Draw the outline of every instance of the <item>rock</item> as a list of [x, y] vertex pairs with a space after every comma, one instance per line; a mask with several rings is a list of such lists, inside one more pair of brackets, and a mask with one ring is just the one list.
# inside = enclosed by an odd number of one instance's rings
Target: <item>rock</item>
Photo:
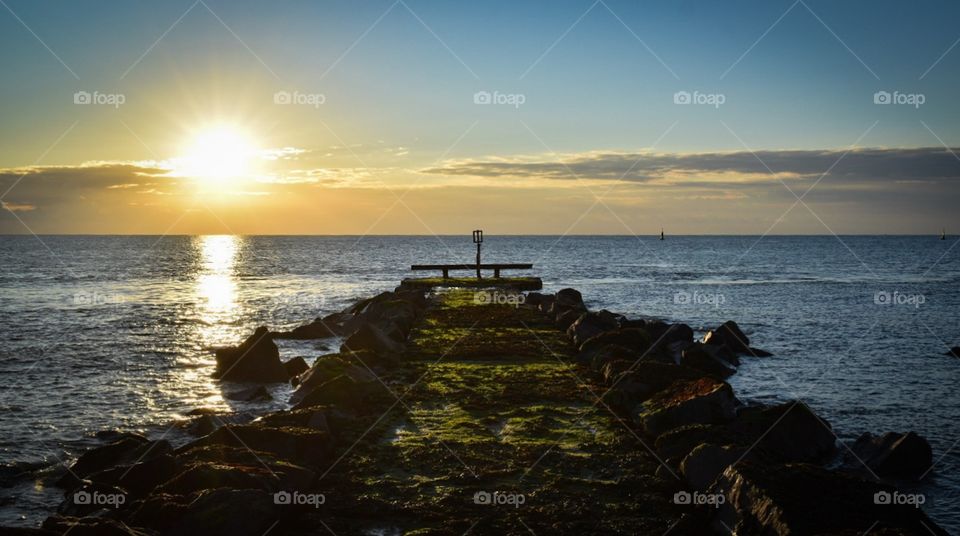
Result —
[[311, 340], [331, 337], [337, 335], [333, 326], [329, 326], [323, 319], [317, 319], [309, 324], [299, 326], [290, 331], [285, 332], [281, 332], [274, 334], [274, 338], [299, 340]]
[[704, 377], [702, 373], [689, 368], [655, 362], [641, 361], [629, 371], [619, 376], [609, 390], [604, 398], [610, 405], [630, 412], [637, 405], [676, 382], [686, 380], [694, 380]]
[[525, 296], [524, 303], [525, 305], [537, 308], [542, 304], [549, 302], [553, 303], [551, 302], [556, 298], [552, 295], [547, 295], [537, 292], [528, 292]]
[[654, 322], [646, 322], [644, 328], [652, 340], [659, 346], [667, 346], [679, 342], [689, 343], [693, 341], [694, 332], [690, 326], [681, 323], [677, 324], [669, 324], [659, 321]]
[[93, 482], [116, 486], [125, 490], [131, 498], [139, 498], [148, 494], [157, 486], [173, 477], [181, 468], [179, 461], [169, 454], [162, 454], [151, 459], [131, 465], [122, 465], [89, 475], [88, 479]]
[[746, 353], [754, 357], [770, 357], [774, 355], [772, 353], [758, 348], [750, 347]]
[[308, 393], [295, 405], [293, 409], [302, 409], [311, 407], [332, 405], [342, 409], [356, 412], [362, 410], [365, 406], [365, 399], [378, 388], [373, 381], [357, 381], [347, 374], [343, 374], [329, 380], [313, 389]]
[[582, 312], [575, 309], [563, 309], [556, 313], [556, 324], [560, 329], [565, 330], [569, 328], [579, 317]]
[[199, 439], [180, 448], [177, 452], [184, 452], [199, 447], [218, 446], [249, 449], [258, 452], [268, 453], [279, 459], [293, 462], [308, 467], [315, 467], [327, 461], [331, 445], [331, 441], [328, 434], [313, 429], [294, 427], [271, 427], [255, 424], [245, 425], [224, 425], [209, 435]]
[[57, 485], [67, 488], [72, 488], [80, 484], [79, 480], [97, 472], [112, 468], [118, 465], [135, 463], [168, 453], [172, 451], [170, 443], [164, 440], [151, 441], [142, 435], [127, 433], [117, 440], [107, 445], [91, 449], [80, 455], [76, 462], [71, 466], [66, 474], [57, 481]]
[[954, 347], [949, 351], [945, 354], [947, 356], [960, 358], [960, 346], [956, 347]]
[[193, 536], [220, 534], [235, 536], [261, 536], [267, 532], [277, 523], [280, 513], [272, 494], [263, 490], [219, 488], [202, 492], [195, 497], [183, 497], [159, 494], [140, 504], [132, 519], [142, 525], [160, 529], [163, 534]]
[[680, 364], [703, 372], [716, 378], [723, 379], [728, 377], [735, 373], [736, 369], [722, 357], [716, 346], [695, 343], [681, 352]]
[[566, 309], [576, 310], [582, 312], [586, 311], [587, 309], [584, 303], [580, 292], [571, 288], [565, 288], [556, 293], [554, 305], [558, 309], [568, 310]]
[[254, 401], [268, 401], [273, 399], [269, 392], [262, 386], [253, 387], [224, 393], [224, 398], [228, 400], [249, 402]]
[[603, 365], [601, 372], [604, 381], [607, 385], [611, 385], [616, 379], [618, 377], [629, 369], [632, 363], [628, 360], [622, 359], [610, 360]]
[[609, 344], [600, 348], [593, 352], [589, 363], [592, 370], [596, 372], [601, 372], [607, 363], [615, 361], [626, 361], [630, 364], [636, 360], [636, 354], [631, 350], [622, 346], [614, 344]]
[[689, 424], [707, 424], [725, 422], [735, 418], [735, 408], [739, 405], [729, 384], [707, 377], [696, 380], [677, 381], [645, 402], [636, 420], [648, 434], [655, 437], [670, 429]]
[[343, 359], [340, 355], [335, 354], [318, 358], [310, 369], [299, 376], [299, 383], [295, 392], [291, 395], [290, 403], [295, 404], [299, 402], [315, 388], [332, 379], [345, 373], [352, 365]]
[[293, 358], [283, 364], [288, 376], [293, 380], [303, 373], [310, 369], [303, 357], [297, 357]]
[[692, 489], [700, 491], [706, 490], [727, 467], [741, 459], [748, 452], [747, 448], [730, 445], [722, 446], [710, 443], [706, 443], [698, 446], [686, 456], [680, 464], [679, 468], [688, 484]]
[[606, 310], [602, 310], [598, 312], [587, 312], [580, 315], [575, 322], [572, 323], [567, 330], [567, 334], [572, 340], [575, 346], [579, 347], [584, 341], [603, 332], [618, 329], [620, 316]]
[[386, 355], [399, 354], [404, 351], [404, 346], [391, 338], [387, 335], [379, 328], [369, 323], [364, 323], [351, 335], [344, 342], [340, 349], [341, 353], [356, 351], [368, 350], [378, 355]]
[[725, 345], [732, 351], [736, 353], [748, 354], [750, 350], [749, 343], [749, 338], [742, 332], [737, 324], [731, 320], [724, 323], [714, 330], [707, 332], [702, 343], [710, 345]]
[[260, 489], [271, 492], [277, 486], [278, 482], [265, 467], [207, 463], [194, 463], [163, 485], [157, 492], [178, 495], [188, 495], [195, 492], [224, 487], [235, 489]]
[[267, 328], [261, 327], [256, 330], [254, 334], [237, 347], [220, 349], [216, 351], [217, 368], [214, 376], [222, 380], [261, 383], [286, 382], [289, 377], [279, 357], [279, 350], [271, 338]]
[[151, 533], [147, 531], [116, 520], [102, 517], [87, 517], [79, 518], [75, 517], [51, 516], [43, 522], [42, 529], [52, 534], [64, 535], [68, 533], [72, 536], [143, 536]]
[[919, 479], [927, 473], [933, 464], [933, 456], [931, 447], [927, 440], [913, 432], [903, 433], [889, 432], [879, 437], [874, 436], [868, 432], [861, 435], [852, 446], [852, 450], [862, 462], [866, 464], [877, 476]]
[[125, 490], [115, 486], [93, 482], [87, 482], [67, 493], [64, 501], [58, 506], [58, 514], [74, 517], [83, 517], [103, 511], [114, 511], [120, 508], [130, 500]]
[[581, 356], [588, 356], [592, 357], [592, 353], [601, 348], [607, 345], [612, 344], [627, 348], [635, 352], [638, 357], [649, 349], [651, 340], [649, 335], [644, 329], [636, 328], [621, 328], [614, 330], [604, 332], [589, 338], [580, 345], [579, 349]]
[[716, 529], [721, 530], [725, 526], [739, 534], [757, 534], [777, 536], [843, 534], [947, 534], [925, 515], [919, 507], [909, 504], [896, 504], [883, 498], [892, 496], [896, 489], [809, 464], [768, 465], [745, 461], [727, 468], [718, 479], [714, 489], [724, 495], [725, 501], [716, 512]]

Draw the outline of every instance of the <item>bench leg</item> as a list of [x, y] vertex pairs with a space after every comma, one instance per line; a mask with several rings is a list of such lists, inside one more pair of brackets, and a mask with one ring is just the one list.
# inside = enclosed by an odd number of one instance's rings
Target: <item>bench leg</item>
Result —
[[442, 272], [443, 279], [447, 279], [449, 278], [449, 274], [448, 269], [443, 269]]
[[500, 270], [499, 268], [495, 268], [494, 271], [494, 277], [499, 279], [500, 277]]

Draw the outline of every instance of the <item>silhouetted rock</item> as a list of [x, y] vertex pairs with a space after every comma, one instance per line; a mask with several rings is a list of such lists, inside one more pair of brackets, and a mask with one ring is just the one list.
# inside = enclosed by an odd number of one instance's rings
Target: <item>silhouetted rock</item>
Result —
[[309, 370], [309, 366], [303, 358], [298, 356], [283, 363], [285, 370], [293, 382], [297, 377], [308, 370]]
[[767, 465], [750, 462], [742, 462], [727, 468], [719, 478], [714, 489], [727, 498], [716, 512], [717, 527], [726, 526], [740, 534], [757, 534], [781, 536], [815, 534], [923, 534], [946, 535], [917, 506], [909, 504], [897, 504], [887, 500], [895, 492], [893, 488], [808, 464]]
[[93, 473], [105, 470], [121, 464], [129, 464], [145, 460], [168, 453], [173, 449], [166, 440], [151, 441], [141, 435], [128, 433], [123, 434], [121, 438], [107, 445], [91, 449], [81, 454], [65, 475], [58, 480], [57, 484], [62, 487], [71, 488], [79, 485], [79, 480]]
[[178, 449], [178, 453], [198, 447], [219, 446], [251, 449], [256, 452], [269, 453], [275, 457], [309, 467], [313, 467], [327, 460], [332, 440], [327, 434], [313, 429], [290, 427], [273, 428], [254, 423], [245, 425], [225, 425], [208, 435]]
[[583, 312], [587, 310], [580, 292], [571, 288], [565, 288], [556, 293], [554, 305], [557, 309], [568, 309], [577, 310]]
[[728, 466], [736, 462], [748, 453], [747, 447], [728, 445], [720, 445], [705, 443], [694, 448], [681, 462], [679, 468], [689, 486], [694, 490], [706, 490]]
[[945, 354], [947, 356], [960, 358], [960, 346], [956, 347], [954, 347], [949, 351]]
[[862, 463], [866, 463], [869, 468], [877, 475], [883, 477], [894, 477], [919, 479], [929, 470], [933, 463], [932, 449], [927, 440], [913, 432], [903, 433], [889, 432], [878, 437], [867, 432], [861, 435], [852, 446], [853, 451]]
[[735, 322], [731, 320], [724, 323], [714, 330], [708, 332], [705, 336], [703, 342], [709, 345], [726, 345], [732, 352], [748, 354], [750, 350], [749, 344], [750, 344], [749, 338], [746, 336]]
[[666, 388], [675, 382], [689, 380], [696, 380], [703, 377], [703, 373], [686, 367], [649, 361], [641, 361], [628, 371], [616, 378], [604, 398], [609, 404], [627, 411], [632, 411], [634, 407]]
[[272, 337], [282, 339], [307, 340], [326, 338], [338, 335], [335, 330], [335, 326], [328, 325], [323, 319], [317, 319], [309, 324], [299, 326], [288, 332], [277, 332]]
[[121, 465], [92, 474], [87, 477], [90, 481], [115, 486], [126, 490], [131, 499], [144, 496], [150, 492], [157, 486], [173, 477], [180, 470], [180, 464], [178, 460], [169, 454], [163, 454], [132, 465]]
[[556, 298], [552, 295], [547, 295], [537, 292], [528, 292], [525, 296], [524, 303], [525, 305], [537, 308], [544, 303], [551, 302]]
[[192, 536], [219, 534], [235, 536], [261, 536], [277, 523], [280, 513], [279, 506], [275, 503], [273, 494], [262, 490], [220, 488], [202, 492], [195, 496], [182, 496], [158, 494], [140, 504], [133, 516], [133, 521], [144, 526], [160, 529], [163, 534]]
[[380, 355], [401, 354], [404, 350], [404, 346], [384, 333], [379, 327], [369, 323], [364, 323], [351, 335], [345, 340], [341, 348], [341, 353], [356, 351], [368, 350]]
[[279, 357], [279, 350], [271, 338], [267, 328], [261, 327], [256, 330], [254, 334], [237, 347], [220, 349], [216, 351], [217, 368], [214, 376], [222, 380], [246, 382], [264, 383], [285, 382], [289, 377]]
[[736, 369], [722, 357], [720, 352], [717, 347], [698, 343], [689, 346], [681, 352], [680, 364], [701, 371], [714, 377], [722, 379], [730, 376], [736, 372]]
[[363, 411], [366, 397], [375, 391], [380, 384], [373, 381], [357, 381], [347, 374], [341, 374], [310, 390], [293, 409], [302, 409], [317, 406], [333, 405], [344, 410], [353, 411]]
[[224, 393], [224, 398], [228, 400], [249, 402], [254, 401], [268, 401], [273, 399], [269, 392], [262, 386], [257, 386], [244, 389], [236, 390]]
[[103, 517], [89, 517], [51, 516], [43, 522], [42, 529], [53, 534], [63, 535], [68, 533], [72, 536], [142, 536], [150, 533], [133, 525]]
[[574, 345], [578, 347], [586, 340], [605, 331], [613, 330], [618, 328], [620, 316], [606, 310], [602, 310], [598, 312], [587, 312], [580, 315], [577, 319], [567, 330], [567, 334], [572, 340]]
[[570, 325], [572, 325], [580, 315], [581, 311], [574, 309], [563, 309], [556, 313], [556, 325], [562, 330], [568, 329]]
[[579, 346], [580, 356], [578, 359], [586, 358], [589, 360], [594, 352], [608, 345], [613, 344], [627, 348], [635, 352], [638, 356], [649, 349], [651, 339], [649, 335], [644, 329], [636, 328], [622, 328], [604, 332], [587, 339]]
[[734, 419], [735, 409], [738, 403], [729, 384], [706, 377], [697, 380], [677, 381], [645, 401], [637, 417], [637, 421], [648, 435], [656, 436], [668, 430], [690, 424], [705, 424], [725, 422]]

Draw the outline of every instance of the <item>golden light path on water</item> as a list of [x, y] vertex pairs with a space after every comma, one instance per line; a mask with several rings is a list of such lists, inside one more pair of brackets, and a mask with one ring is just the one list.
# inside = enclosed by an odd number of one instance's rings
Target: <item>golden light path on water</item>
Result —
[[238, 303], [236, 269], [242, 238], [230, 235], [206, 235], [193, 238], [193, 245], [197, 259], [197, 268], [194, 285], [197, 326], [196, 338], [206, 353], [200, 362], [179, 372], [181, 385], [190, 385], [196, 397], [190, 402], [202, 407], [225, 407], [220, 387], [211, 376], [214, 359], [205, 349], [236, 343], [236, 323], [241, 313], [241, 307]]

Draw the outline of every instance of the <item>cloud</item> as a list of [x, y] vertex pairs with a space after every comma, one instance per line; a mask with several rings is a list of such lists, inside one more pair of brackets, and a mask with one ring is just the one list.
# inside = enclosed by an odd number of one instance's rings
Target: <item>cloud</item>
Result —
[[774, 182], [791, 179], [815, 179], [826, 173], [830, 176], [853, 180], [926, 181], [933, 182], [960, 177], [960, 161], [953, 152], [943, 148], [871, 148], [848, 151], [835, 149], [823, 150], [789, 150], [688, 153], [620, 152], [589, 152], [562, 156], [558, 159], [521, 158], [451, 161], [439, 166], [423, 169], [423, 173], [453, 176], [468, 176], [492, 178], [537, 178], [551, 180], [619, 180], [641, 183], [656, 183], [696, 187], [724, 184], [734, 186], [758, 182]]

